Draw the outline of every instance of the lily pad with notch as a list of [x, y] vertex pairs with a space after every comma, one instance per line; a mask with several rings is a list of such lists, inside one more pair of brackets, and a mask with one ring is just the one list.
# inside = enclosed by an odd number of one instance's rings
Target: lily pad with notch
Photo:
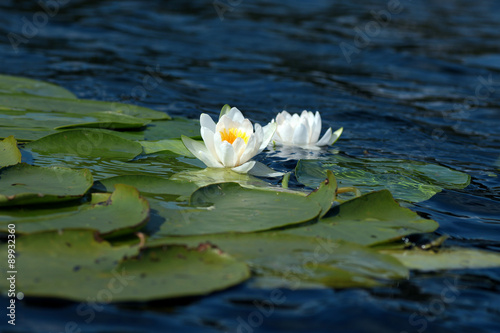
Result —
[[17, 146], [17, 142], [13, 136], [9, 136], [0, 142], [0, 168], [3, 167], [17, 164], [21, 162], [22, 156], [20, 151]]
[[202, 187], [198, 189], [191, 195], [188, 207], [177, 207], [173, 208], [163, 204], [153, 205], [161, 217], [165, 219], [158, 232], [159, 235], [191, 235], [233, 232], [252, 232], [266, 230], [303, 223], [317, 218], [331, 201], [334, 195], [328, 186], [321, 187], [313, 197], [307, 197], [302, 193], [293, 193], [282, 191], [275, 191], [269, 188], [245, 188], [236, 183], [220, 183]]
[[[208, 245], [197, 248], [189, 248], [182, 246], [156, 247], [139, 250], [138, 246], [112, 246], [107, 242], [96, 238], [94, 232], [87, 230], [72, 230], [72, 231], [36, 233], [19, 238], [16, 243], [16, 251], [23, 259], [18, 261], [16, 268], [25, 273], [17, 277], [16, 286], [28, 297], [48, 297], [87, 302], [91, 296], [99, 303], [134, 301], [146, 301], [187, 296], [204, 295], [236, 285], [247, 279], [250, 275], [247, 265]], [[0, 289], [4, 292], [9, 288], [7, 279], [3, 279], [0, 283]], [[3, 251], [7, 251], [7, 244], [0, 246]]]
[[404, 279], [408, 277], [408, 269], [397, 260], [388, 255], [381, 255], [376, 251], [360, 245], [328, 240], [321, 238], [299, 236], [270, 231], [264, 232], [240, 234], [234, 233], [176, 237], [162, 237], [155, 235], [146, 242], [152, 246], [179, 244], [194, 246], [208, 242], [217, 246], [237, 259], [247, 262], [257, 277], [253, 280], [253, 285], [265, 288], [286, 288], [297, 289], [331, 287], [335, 288], [376, 286], [391, 283], [393, 279]]
[[283, 233], [306, 236], [319, 237], [346, 241], [363, 245], [373, 245], [398, 239], [408, 234], [431, 232], [439, 227], [438, 223], [433, 220], [423, 218], [409, 209], [401, 207], [393, 198], [390, 192], [386, 190], [382, 190], [366, 194], [343, 203], [331, 209], [327, 215], [320, 219], [317, 223], [306, 226], [284, 230]]

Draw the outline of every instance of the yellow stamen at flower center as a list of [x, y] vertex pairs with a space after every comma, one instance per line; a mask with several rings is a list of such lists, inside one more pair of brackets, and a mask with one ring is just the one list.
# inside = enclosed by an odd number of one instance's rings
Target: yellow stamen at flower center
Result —
[[231, 144], [239, 137], [243, 139], [246, 145], [246, 142], [247, 144], [249, 138], [247, 134], [244, 132], [238, 129], [234, 128], [229, 128], [231, 129], [224, 129], [220, 131], [221, 139], [222, 141], [226, 141], [230, 143]]

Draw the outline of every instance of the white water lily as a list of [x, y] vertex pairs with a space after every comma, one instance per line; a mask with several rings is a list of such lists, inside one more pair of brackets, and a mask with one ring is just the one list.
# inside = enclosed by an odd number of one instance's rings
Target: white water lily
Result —
[[272, 139], [276, 145], [282, 145], [301, 146], [305, 147], [310, 146], [322, 146], [331, 145], [337, 141], [343, 131], [343, 127], [332, 133], [332, 128], [328, 129], [321, 139], [319, 139], [322, 123], [318, 110], [314, 115], [313, 112], [304, 110], [300, 115], [296, 114], [291, 115], [287, 111], [283, 111], [276, 116], [277, 117], [270, 122], [277, 124], [277, 129]]
[[182, 136], [182, 140], [187, 149], [208, 167], [219, 168], [230, 168], [234, 171], [241, 173], [246, 173], [256, 166], [256, 161], [250, 161], [250, 159], [265, 149], [269, 143], [276, 129], [276, 125], [263, 128], [257, 123], [253, 128], [251, 122], [243, 116], [243, 114], [236, 108], [234, 107], [221, 116], [217, 124], [212, 119], [209, 115], [203, 113], [200, 117], [201, 133], [204, 143]]

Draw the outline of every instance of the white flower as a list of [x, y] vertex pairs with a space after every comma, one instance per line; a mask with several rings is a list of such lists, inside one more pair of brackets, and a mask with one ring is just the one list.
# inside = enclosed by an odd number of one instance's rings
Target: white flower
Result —
[[[256, 162], [249, 160], [262, 151], [269, 143], [276, 129], [276, 125], [272, 126], [268, 126], [264, 129], [257, 123], [253, 128], [251, 122], [243, 116], [238, 109], [234, 107], [221, 116], [217, 124], [212, 119], [208, 114], [201, 114], [200, 118], [201, 130], [201, 134], [204, 144], [195, 140], [182, 136], [182, 140], [187, 149], [194, 155], [209, 167], [218, 168], [230, 168], [234, 171], [241, 173], [246, 173], [255, 166]], [[223, 108], [223, 113], [227, 109]]]
[[273, 140], [276, 145], [311, 146], [322, 146], [331, 145], [337, 141], [343, 131], [343, 127], [332, 133], [332, 128], [328, 129], [321, 139], [319, 139], [322, 125], [321, 118], [319, 112], [314, 113], [304, 110], [300, 116], [297, 114], [290, 115], [287, 111], [283, 111], [276, 116], [276, 120], [272, 119], [271, 123], [277, 122], [277, 129], [272, 140]]

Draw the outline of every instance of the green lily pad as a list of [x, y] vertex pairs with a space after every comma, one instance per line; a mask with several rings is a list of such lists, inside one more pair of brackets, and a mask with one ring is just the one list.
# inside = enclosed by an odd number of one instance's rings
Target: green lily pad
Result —
[[126, 175], [122, 176], [118, 176], [104, 179], [94, 184], [93, 188], [100, 191], [112, 192], [116, 184], [125, 184], [136, 187], [141, 193], [158, 194], [177, 196], [187, 196], [194, 192], [198, 187], [194, 184], [190, 182], [184, 182], [161, 178], [162, 177], [147, 175]]
[[354, 158], [338, 155], [334, 155], [325, 160], [302, 160], [298, 162], [296, 169], [296, 177], [299, 182], [311, 187], [315, 187], [326, 177], [326, 170], [332, 170], [336, 177], [339, 186], [355, 186], [363, 193], [376, 190], [389, 189], [395, 198], [411, 202], [425, 201], [443, 189], [458, 189], [465, 188], [470, 182], [470, 176], [464, 173], [447, 168], [443, 166], [414, 161], [376, 158], [371, 159], [365, 158]]
[[[113, 247], [105, 241], [97, 240], [91, 231], [47, 232], [27, 235], [16, 240], [16, 253], [23, 259], [16, 262], [16, 270], [24, 273], [17, 276], [16, 285], [26, 296], [60, 298], [76, 301], [103, 303], [131, 301], [146, 301], [176, 297], [202, 295], [227, 288], [246, 280], [249, 276], [249, 271], [246, 265], [208, 245], [195, 249], [189, 249], [183, 246], [173, 246], [143, 249], [137, 257], [131, 257], [139, 253], [138, 247], [121, 246]], [[9, 280], [1, 279], [0, 288], [4, 295], [9, 288]], [[7, 253], [7, 243], [0, 246], [1, 250]]]
[[129, 160], [142, 153], [142, 147], [139, 143], [125, 139], [105, 131], [94, 129], [75, 129], [53, 134], [32, 142], [28, 143], [25, 147], [35, 152], [45, 154], [56, 154], [75, 155], [90, 158]]
[[200, 124], [198, 120], [194, 120], [190, 119], [178, 117], [172, 120], [161, 120], [153, 122], [147, 126], [143, 133], [143, 140], [153, 141], [154, 140], [179, 139], [183, 135], [190, 137], [196, 138], [200, 137]]
[[161, 140], [157, 141], [140, 141], [140, 143], [143, 147], [144, 153], [147, 154], [151, 154], [163, 151], [170, 151], [176, 154], [182, 155], [183, 156], [194, 157], [185, 146], [182, 141], [178, 140]]
[[90, 117], [95, 118], [95, 120], [88, 121], [84, 121], [80, 123], [71, 124], [59, 126], [54, 129], [58, 129], [87, 128], [99, 128], [110, 129], [114, 130], [117, 129], [121, 130], [130, 129], [136, 129], [141, 128], [152, 122], [148, 120], [113, 112], [96, 112], [94, 113], [89, 113], [84, 116], [88, 119]]
[[314, 224], [302, 227], [284, 230], [284, 233], [304, 236], [323, 237], [365, 245], [372, 245], [397, 239], [409, 234], [431, 232], [439, 227], [438, 223], [432, 220], [422, 218], [414, 212], [406, 208], [401, 207], [392, 197], [390, 192], [385, 190], [370, 193], [348, 201], [331, 209], [327, 215]]
[[327, 178], [320, 184], [318, 188], [309, 194], [309, 199], [317, 201], [320, 205], [322, 209], [321, 213], [319, 216], [320, 218], [324, 216], [330, 209], [336, 198], [337, 187], [337, 183], [335, 177], [329, 169], [327, 172]]
[[51, 134], [57, 133], [56, 130], [40, 128], [33, 128], [1, 127], [0, 125], [0, 139], [6, 138], [10, 136], [14, 136], [19, 142], [28, 142], [36, 140]]
[[4, 75], [0, 75], [0, 93], [5, 94], [20, 94], [18, 93], [33, 95], [51, 97], [55, 97], [71, 99], [76, 99], [76, 96], [68, 90], [54, 84], [26, 78]]
[[90, 113], [85, 116], [95, 117], [97, 119], [93, 121], [59, 126], [54, 129], [59, 129], [85, 128], [101, 128], [113, 130], [131, 130], [141, 128], [152, 122], [152, 121], [112, 112], [102, 112], [98, 113]]
[[[251, 175], [238, 173], [226, 168], [205, 168], [203, 169], [199, 169], [179, 172], [171, 176], [172, 180], [187, 182], [193, 182], [199, 187], [207, 186], [207, 185], [230, 182], [238, 183], [241, 186], [249, 188], [269, 188], [270, 186], [268, 183], [258, 178]], [[199, 165], [203, 165], [201, 162]], [[278, 191], [278, 188], [274, 189]]]
[[311, 198], [305, 196], [301, 193], [292, 193], [281, 191], [274, 191], [268, 188], [264, 189], [253, 189], [245, 188], [235, 183], [220, 183], [199, 188], [191, 196], [189, 201], [190, 207], [172, 207], [171, 203], [164, 203], [157, 201], [150, 201], [158, 216], [165, 220], [158, 231], [158, 235], [190, 235], [232, 232], [251, 232], [276, 228], [306, 222], [316, 218], [321, 213], [324, 202], [332, 199], [326, 198], [330, 193], [329, 187], [323, 187], [318, 190], [319, 194]]
[[141, 128], [150, 123], [152, 121], [109, 111], [97, 112], [91, 112], [83, 114], [36, 111], [30, 111], [4, 110], [0, 109], [0, 122], [2, 127], [30, 130], [31, 129], [45, 129], [49, 130], [54, 129], [89, 128], [116, 129], [120, 130], [129, 129], [136, 129]]
[[4, 94], [0, 94], [0, 105], [4, 108], [14, 110], [25, 111], [29, 110], [36, 111], [42, 111], [51, 112], [85, 114], [101, 111], [111, 111], [117, 113], [144, 119], [156, 120], [167, 119], [171, 118], [165, 113], [134, 105], [114, 102], [108, 102], [88, 100], [44, 97], [26, 95]]
[[[173, 147], [169, 144], [175, 144], [175, 142], [169, 143], [170, 140], [177, 141], [181, 135], [186, 135], [195, 138], [200, 138], [200, 121], [182, 118], [176, 118], [172, 120], [154, 120], [143, 128], [139, 130], [125, 132], [121, 132], [125, 138], [143, 143], [148, 142], [143, 146], [150, 150], [146, 153], [152, 153], [165, 150], [175, 149], [176, 153], [186, 156], [192, 156], [186, 148], [178, 145]], [[162, 143], [168, 145], [168, 147], [161, 147]]]
[[147, 241], [147, 245], [182, 244], [189, 246], [197, 246], [206, 242], [217, 245], [221, 249], [239, 260], [246, 261], [258, 278], [253, 283], [260, 287], [270, 288], [285, 287], [294, 289], [315, 288], [327, 286], [336, 288], [351, 287], [363, 287], [379, 285], [392, 279], [408, 278], [408, 269], [396, 260], [388, 255], [381, 255], [374, 250], [359, 245], [342, 242], [335, 242], [321, 238], [305, 237], [274, 232], [260, 232], [262, 233], [205, 235], [200, 236], [152, 238]]
[[79, 170], [57, 167], [50, 167], [46, 168], [34, 166], [22, 163], [0, 169], [0, 207], [5, 206], [11, 206], [35, 204], [66, 201], [81, 198], [92, 185], [93, 181], [91, 173], [85, 169]]
[[[40, 166], [50, 166], [54, 165], [71, 168], [86, 168], [90, 170], [95, 180], [101, 180], [112, 177], [124, 175], [141, 175], [160, 176], [163, 178], [167, 178], [178, 172], [185, 170], [200, 170], [196, 164], [199, 160], [185, 157], [170, 153], [162, 152], [151, 155], [140, 155], [132, 160], [121, 159], [107, 159], [96, 162], [97, 158], [89, 158], [85, 156], [81, 156], [61, 154], [40, 154], [33, 152], [34, 164]], [[184, 182], [188, 183], [191, 181], [187, 180]]]
[[47, 206], [28, 209], [21, 208], [14, 208], [0, 211], [0, 231], [6, 232], [10, 223], [16, 223], [16, 232], [23, 234], [41, 231], [79, 229], [92, 229], [97, 231], [103, 236], [110, 237], [134, 232], [143, 226], [149, 220], [149, 204], [134, 187], [122, 184], [115, 184], [116, 189], [110, 197], [106, 197], [99, 201], [99, 196], [87, 204], [62, 207], [55, 207]]
[[3, 167], [17, 164], [21, 162], [22, 155], [17, 146], [17, 142], [13, 136], [9, 136], [0, 142], [0, 167]]
[[381, 253], [392, 255], [407, 267], [411, 269], [426, 271], [434, 271], [456, 269], [468, 269], [491, 268], [500, 267], [500, 254], [492, 251], [487, 251], [469, 248], [451, 247], [440, 248], [436, 251], [432, 250], [425, 251], [417, 248], [409, 250], [380, 250]]

